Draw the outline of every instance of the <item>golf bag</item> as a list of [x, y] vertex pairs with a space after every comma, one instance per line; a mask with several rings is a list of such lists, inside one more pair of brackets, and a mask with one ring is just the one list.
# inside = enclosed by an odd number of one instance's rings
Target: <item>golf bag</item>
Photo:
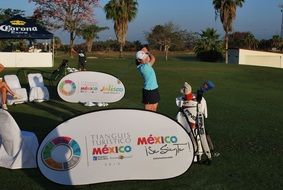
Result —
[[204, 154], [209, 162], [212, 158], [212, 152], [214, 148], [211, 140], [209, 136], [206, 132], [204, 122], [205, 118], [207, 118], [207, 107], [206, 100], [202, 96], [205, 90], [198, 90], [197, 95], [193, 94], [189, 100], [184, 99], [184, 97], [176, 97], [176, 103], [179, 108], [176, 119], [187, 131], [192, 140], [194, 147], [195, 152], [195, 156], [194, 161], [199, 162], [203, 160], [203, 156]]

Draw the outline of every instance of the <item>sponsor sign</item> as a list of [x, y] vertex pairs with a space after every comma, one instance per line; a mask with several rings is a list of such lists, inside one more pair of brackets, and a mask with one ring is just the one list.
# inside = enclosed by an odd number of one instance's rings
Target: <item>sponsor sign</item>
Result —
[[105, 102], [109, 103], [118, 101], [123, 98], [125, 92], [125, 88], [123, 84], [120, 80], [113, 76], [105, 73], [85, 71], [83, 72], [77, 72], [69, 74], [62, 78], [59, 82], [57, 87], [57, 91], [60, 97], [64, 100], [68, 102], [76, 103], [81, 102]]
[[39, 148], [37, 158], [39, 168], [42, 174], [50, 180], [56, 183], [67, 185], [79, 185], [122, 180], [142, 180], [165, 179], [172, 178], [180, 175], [187, 171], [192, 164], [194, 153], [192, 142], [189, 136], [179, 123], [163, 115], [153, 112], [141, 110], [129, 109], [112, 109], [89, 113], [73, 118], [59, 125], [46, 136]]
[[26, 22], [24, 20], [18, 19], [13, 19], [15, 20], [11, 20], [9, 24], [5, 25], [0, 25], [0, 31], [1, 31], [13, 34], [18, 34], [16, 35], [23, 34], [28, 34], [30, 32], [37, 32], [38, 30], [37, 26], [26, 26]]

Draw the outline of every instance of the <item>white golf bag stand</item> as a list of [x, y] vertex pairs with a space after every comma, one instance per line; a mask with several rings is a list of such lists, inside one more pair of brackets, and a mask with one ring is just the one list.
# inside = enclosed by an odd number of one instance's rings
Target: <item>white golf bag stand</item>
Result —
[[[210, 151], [214, 148], [210, 139], [208, 141], [207, 137], [204, 124], [204, 118], [207, 118], [207, 107], [206, 102], [204, 98], [202, 98], [200, 103], [194, 100], [185, 101], [182, 97], [177, 97], [176, 99], [176, 103], [179, 108], [180, 108], [177, 114], [176, 118], [179, 123], [186, 129], [193, 142], [195, 153], [194, 162], [198, 162], [202, 161], [202, 157], [204, 153], [210, 162], [212, 156]], [[190, 126], [190, 123], [196, 127], [192, 128], [194, 126]]]

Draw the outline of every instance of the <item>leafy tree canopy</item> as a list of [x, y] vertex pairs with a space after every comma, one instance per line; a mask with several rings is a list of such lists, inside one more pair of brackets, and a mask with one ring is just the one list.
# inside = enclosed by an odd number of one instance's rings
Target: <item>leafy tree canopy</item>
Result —
[[187, 47], [192, 46], [191, 43], [194, 43], [196, 38], [195, 34], [184, 29], [182, 29], [178, 26], [172, 23], [173, 22], [169, 22], [162, 25], [157, 25], [152, 28], [150, 32], [145, 32], [145, 37], [148, 42], [151, 46], [152, 47], [157, 48], [161, 51], [166, 51], [166, 49], [173, 49], [177, 50], [184, 49]]
[[9, 9], [0, 9], [0, 22], [2, 22], [15, 16], [16, 15], [24, 16], [25, 11], [16, 9], [12, 9], [8, 8]]
[[45, 22], [48, 26], [54, 29], [62, 29], [70, 33], [70, 53], [73, 47], [75, 38], [76, 38], [78, 29], [80, 29], [83, 25], [87, 24], [91, 24], [95, 23], [94, 14], [94, 7], [99, 5], [99, 0], [71, 0], [73, 1], [67, 0], [58, 0], [54, 1], [38, 0], [29, 0], [29, 2], [34, 2], [36, 7], [34, 13], [34, 17]]

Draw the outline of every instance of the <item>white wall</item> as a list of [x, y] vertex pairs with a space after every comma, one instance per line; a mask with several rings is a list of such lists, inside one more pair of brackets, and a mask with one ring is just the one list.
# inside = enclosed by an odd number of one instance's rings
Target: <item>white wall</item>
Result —
[[283, 68], [283, 54], [278, 53], [266, 52], [260, 51], [256, 51], [240, 49], [236, 50], [237, 49], [232, 49], [230, 50], [229, 51], [229, 63], [234, 63], [242, 65], [246, 65], [261, 66], [279, 68]]
[[19, 68], [26, 67], [52, 67], [53, 65], [53, 60], [52, 53], [50, 52], [30, 53], [31, 52], [0, 52], [0, 63], [4, 65], [6, 67], [12, 67], [10, 68], [17, 67], [21, 67]]

